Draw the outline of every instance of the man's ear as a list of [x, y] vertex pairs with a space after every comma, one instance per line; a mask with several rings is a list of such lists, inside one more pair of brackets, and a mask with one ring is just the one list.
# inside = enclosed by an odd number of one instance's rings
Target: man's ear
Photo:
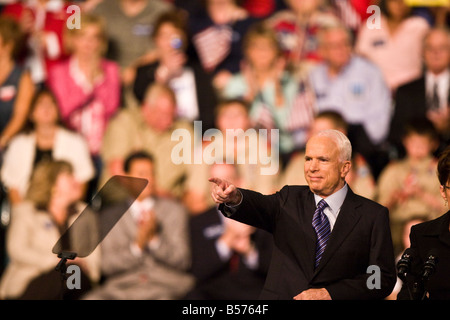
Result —
[[341, 177], [344, 178], [345, 178], [350, 171], [351, 169], [351, 165], [352, 167], [351, 161], [344, 161], [342, 165], [341, 172]]

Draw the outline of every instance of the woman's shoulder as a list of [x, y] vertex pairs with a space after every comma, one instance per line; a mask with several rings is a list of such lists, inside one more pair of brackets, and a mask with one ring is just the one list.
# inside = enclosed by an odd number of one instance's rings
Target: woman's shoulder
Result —
[[32, 201], [28, 200], [25, 200], [13, 205], [11, 212], [12, 212], [13, 220], [15, 217], [15, 219], [19, 218], [26, 217], [27, 219], [33, 215], [38, 212]]
[[420, 235], [435, 234], [440, 232], [444, 227], [448, 227], [450, 220], [450, 211], [448, 211], [448, 212], [432, 220], [426, 221], [413, 226], [412, 225], [411, 232], [411, 233], [415, 233], [416, 235]]
[[408, 27], [408, 29], [412, 30], [416, 30], [418, 31], [423, 30], [421, 31], [426, 31], [431, 28], [430, 27], [430, 26], [426, 19], [420, 16], [411, 16], [404, 20], [404, 25]]
[[32, 132], [28, 133], [22, 132], [24, 133], [19, 133], [13, 137], [10, 141], [6, 150], [7, 153], [10, 150], [14, 150], [18, 148], [21, 148], [26, 145], [34, 144], [35, 142], [35, 134]]

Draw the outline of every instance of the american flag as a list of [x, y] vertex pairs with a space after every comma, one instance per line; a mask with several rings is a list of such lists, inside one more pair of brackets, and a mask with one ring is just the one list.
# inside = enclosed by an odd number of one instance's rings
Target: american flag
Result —
[[284, 124], [277, 124], [269, 105], [264, 101], [260, 93], [255, 99], [255, 101], [259, 102], [261, 106], [254, 122], [254, 126], [258, 128], [272, 129], [277, 128], [291, 132], [307, 129], [312, 124], [316, 112], [315, 107], [314, 93], [303, 80], [299, 85], [299, 89], [293, 101], [291, 106], [287, 106], [290, 110]]
[[193, 38], [193, 42], [199, 56], [201, 63], [205, 70], [211, 71], [227, 57], [230, 52], [233, 31], [230, 26], [224, 25], [222, 26], [212, 26], [196, 34]]
[[335, 6], [338, 12], [338, 14], [342, 21], [345, 26], [353, 30], [357, 30], [361, 24], [363, 19], [360, 14], [356, 9], [352, 0], [334, 0]]
[[269, 105], [263, 99], [261, 94], [258, 94], [255, 98], [255, 102], [256, 102], [261, 105], [260, 106], [259, 111], [255, 119], [253, 124], [255, 128], [273, 129], [277, 127], [274, 120], [272, 112], [270, 109]]
[[314, 93], [308, 86], [305, 82], [301, 81], [299, 85], [299, 89], [295, 98], [292, 105], [290, 115], [287, 120], [286, 129], [291, 132], [295, 131], [299, 129], [304, 129], [308, 128], [312, 123], [314, 119], [315, 113], [315, 106]]

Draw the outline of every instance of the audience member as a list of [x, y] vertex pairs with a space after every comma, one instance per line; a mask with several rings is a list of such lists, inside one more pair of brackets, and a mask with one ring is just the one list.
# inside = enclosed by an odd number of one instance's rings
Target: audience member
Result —
[[3, 10], [2, 15], [12, 17], [19, 22], [22, 30], [27, 36], [25, 57], [25, 66], [30, 70], [33, 81], [37, 84], [43, 84], [47, 79], [49, 67], [67, 57], [64, 47], [64, 32], [69, 14], [67, 11], [68, 3], [63, 0], [26, 0], [8, 4]]
[[150, 53], [154, 46], [150, 36], [157, 18], [164, 12], [170, 10], [171, 5], [165, 1], [159, 0], [110, 0], [99, 3], [92, 12], [101, 16], [105, 19], [107, 34], [109, 42], [108, 58], [117, 62], [120, 66], [122, 83], [126, 86], [132, 85], [134, 81], [135, 73], [137, 67], [148, 62], [148, 59], [153, 59]]
[[[267, 138], [263, 135], [259, 135], [257, 131], [251, 128], [248, 106], [243, 100], [224, 100], [219, 103], [216, 108], [216, 125], [222, 136], [223, 141], [213, 141], [223, 147], [223, 153], [216, 149], [213, 161], [205, 161], [203, 154], [213, 144], [209, 141], [206, 141], [197, 149], [193, 151], [197, 153], [204, 159], [200, 164], [193, 164], [189, 166], [185, 193], [183, 198], [185, 206], [188, 208], [190, 214], [195, 215], [208, 210], [214, 203], [210, 196], [210, 185], [207, 181], [210, 175], [211, 165], [217, 163], [227, 162], [229, 158], [236, 166], [241, 180], [241, 184], [245, 186], [251, 187], [264, 194], [269, 194], [274, 192], [278, 175], [278, 171], [274, 174], [263, 174], [263, 169], [269, 169], [272, 167], [278, 169], [278, 159], [275, 155], [271, 156], [271, 146], [263, 140]], [[270, 161], [263, 162], [258, 155], [266, 155], [272, 161], [277, 163], [270, 163]], [[227, 134], [232, 136], [228, 137]]]
[[275, 31], [280, 42], [283, 53], [287, 60], [288, 68], [296, 73], [304, 71], [299, 68], [308, 69], [317, 63], [321, 60], [318, 49], [317, 33], [321, 28], [340, 24], [340, 20], [333, 12], [324, 0], [287, 0], [288, 9], [277, 12], [268, 19], [268, 23]]
[[28, 108], [35, 88], [30, 75], [28, 71], [17, 62], [17, 57], [22, 37], [19, 25], [14, 20], [0, 16], [0, 150], [4, 149], [10, 140], [22, 127], [26, 119], [28, 112]]
[[102, 18], [98, 16], [89, 14], [81, 16], [82, 29], [69, 29], [67, 34], [69, 47], [71, 53], [69, 58], [55, 65], [49, 70], [48, 85], [54, 93], [58, 101], [62, 120], [67, 127], [83, 135], [86, 139], [95, 167], [96, 175], [89, 185], [87, 193], [88, 198], [96, 191], [103, 165], [99, 154], [105, 130], [110, 119], [119, 108], [121, 90], [119, 69], [116, 63], [103, 57], [106, 49], [107, 40], [106, 27]]
[[92, 284], [100, 279], [100, 259], [99, 250], [95, 250], [90, 256], [68, 261], [68, 264], [77, 264], [81, 269], [81, 290], [70, 290], [61, 283], [61, 274], [54, 270], [60, 260], [51, 250], [60, 237], [74, 220], [85, 206], [79, 202], [82, 193], [80, 184], [76, 181], [70, 164], [64, 161], [47, 161], [41, 163], [33, 173], [25, 201], [13, 207], [12, 217], [7, 236], [7, 249], [9, 262], [1, 280], [0, 289], [0, 298], [5, 299], [37, 299], [41, 300], [78, 299], [82, 294], [90, 289]]
[[280, 141], [280, 153], [285, 164], [290, 155], [294, 150], [303, 148], [306, 142], [308, 129], [315, 113], [312, 89], [304, 82], [299, 83], [290, 73], [285, 70], [285, 59], [282, 55], [281, 49], [275, 33], [263, 23], [259, 23], [252, 26], [245, 35], [243, 46], [244, 58], [240, 72], [232, 76], [222, 94], [227, 98], [238, 98], [243, 99], [251, 105], [250, 114], [252, 125], [257, 128], [274, 129], [279, 129]]
[[362, 124], [372, 143], [377, 144], [383, 141], [387, 134], [390, 111], [390, 95], [379, 69], [375, 65], [352, 53], [351, 36], [346, 28], [340, 27], [324, 28], [319, 38], [320, 51], [325, 61], [311, 72], [311, 80], [316, 93], [317, 103], [319, 110], [332, 109], [339, 111], [350, 124]]
[[[352, 165], [350, 170], [346, 177], [346, 181], [354, 192], [355, 193], [370, 199], [373, 200], [375, 196], [376, 186], [375, 181], [371, 173], [369, 166], [362, 155], [356, 152], [353, 152], [352, 157]], [[278, 187], [281, 188], [286, 185], [306, 185], [307, 183], [304, 174], [305, 155], [302, 150], [294, 155], [286, 168], [280, 176]], [[316, 115], [309, 131], [309, 138], [320, 131], [332, 129], [337, 130], [347, 135], [348, 131], [348, 125], [341, 115], [333, 111], [325, 111]]]
[[401, 229], [406, 221], [413, 216], [420, 217], [427, 221], [435, 218], [441, 213], [443, 208], [439, 192], [439, 187], [438, 182], [435, 178], [437, 163], [436, 159], [432, 156], [437, 144], [437, 135], [432, 123], [425, 119], [418, 119], [409, 123], [405, 131], [403, 142], [406, 152], [406, 157], [402, 160], [393, 162], [387, 165], [383, 170], [378, 181], [377, 199], [379, 203], [385, 206], [389, 209], [392, 235], [394, 247], [397, 254], [401, 246]]
[[401, 144], [404, 127], [409, 121], [415, 118], [427, 118], [432, 121], [434, 125], [440, 134], [441, 150], [449, 143], [450, 135], [450, 115], [449, 106], [450, 74], [449, 70], [450, 58], [450, 35], [447, 30], [440, 28], [433, 28], [427, 34], [424, 39], [423, 57], [425, 68], [421, 77], [406, 84], [398, 88], [395, 98], [395, 108], [390, 126], [389, 139], [395, 152], [397, 157], [403, 157], [405, 152]]
[[[316, 100], [318, 111], [333, 110], [341, 114], [350, 126], [349, 137], [355, 150], [359, 151], [367, 160], [371, 167], [373, 175], [377, 178], [379, 172], [386, 162], [383, 158], [380, 150], [388, 134], [391, 109], [391, 101], [390, 92], [383, 78], [381, 71], [372, 63], [363, 58], [353, 54], [351, 35], [347, 28], [341, 27], [324, 28], [319, 34], [319, 50], [325, 60], [310, 72], [311, 82], [316, 94]], [[359, 134], [352, 134], [356, 130]]]
[[4, 156], [4, 161], [1, 171], [1, 180], [8, 190], [9, 199], [11, 204], [17, 204], [24, 200], [33, 170], [43, 161], [54, 160], [64, 160], [72, 164], [74, 177], [82, 184], [84, 191], [88, 181], [94, 177], [95, 172], [86, 141], [82, 136], [65, 128], [61, 123], [59, 115], [58, 105], [54, 96], [48, 89], [41, 89], [34, 96], [31, 103], [29, 116], [22, 132], [13, 138]]
[[71, 54], [69, 59], [56, 65], [50, 69], [48, 82], [58, 101], [61, 111], [62, 120], [69, 127], [84, 135], [88, 142], [91, 155], [98, 155], [107, 123], [119, 107], [120, 95], [120, 82], [118, 68], [115, 62], [102, 58], [106, 48], [106, 29], [102, 18], [94, 15], [83, 15], [81, 21], [83, 28], [69, 30], [70, 37], [69, 41]]
[[86, 295], [83, 299], [154, 300], [178, 299], [183, 297], [193, 285], [193, 279], [187, 272], [191, 262], [189, 242], [188, 217], [182, 205], [173, 200], [158, 197], [155, 192], [156, 168], [152, 156], [144, 152], [136, 152], [131, 154], [124, 160], [124, 174], [134, 177], [148, 179], [148, 184], [130, 208], [117, 223], [100, 245], [102, 257], [102, 274], [105, 278], [102, 284]]
[[[196, 279], [196, 287], [187, 295], [187, 299], [216, 300], [251, 300], [258, 299], [264, 283], [270, 261], [273, 243], [270, 234], [233, 220], [224, 218], [218, 211], [216, 205], [212, 205], [208, 210], [190, 218], [190, 233], [192, 257], [192, 266], [191, 271]], [[240, 185], [239, 174], [235, 164], [212, 164], [211, 168], [211, 177], [220, 177]]]
[[394, 93], [399, 86], [419, 77], [422, 72], [422, 55], [423, 39], [430, 27], [426, 20], [421, 17], [411, 15], [412, 9], [406, 4], [404, 0], [380, 0], [381, 15], [379, 28], [370, 28], [366, 25], [362, 25], [359, 31], [355, 47], [356, 52], [366, 57], [379, 67], [390, 90]]
[[187, 173], [187, 164], [176, 164], [171, 160], [172, 150], [179, 142], [172, 140], [172, 132], [177, 129], [183, 129], [188, 132], [190, 137], [194, 136], [191, 124], [176, 117], [176, 98], [172, 89], [165, 85], [158, 83], [153, 83], [147, 90], [140, 108], [132, 107], [124, 108], [111, 120], [104, 137], [102, 149], [102, 158], [104, 162], [103, 181], [113, 175], [123, 175], [123, 163], [126, 157], [130, 152], [138, 150], [145, 150], [153, 155], [155, 160], [156, 194], [160, 195], [179, 197], [184, 193], [184, 180]]
[[189, 30], [193, 47], [193, 53], [199, 60], [204, 69], [214, 76], [213, 83], [216, 88], [220, 90], [224, 88], [231, 75], [239, 71], [240, 65], [242, 58], [242, 40], [247, 30], [255, 20], [251, 18], [245, 10], [237, 4], [238, 0], [206, 0], [204, 8], [196, 13], [189, 16]]
[[145, 93], [148, 86], [155, 81], [167, 85], [172, 88], [175, 93], [177, 100], [177, 117], [192, 121], [197, 120], [202, 120], [203, 131], [214, 127], [214, 107], [217, 102], [216, 93], [211, 83], [212, 79], [203, 69], [201, 65], [197, 62], [187, 60], [186, 50], [188, 45], [188, 41], [185, 20], [180, 11], [170, 11], [161, 15], [156, 22], [153, 30], [152, 38], [157, 50], [158, 61], [142, 66], [137, 69], [136, 79], [134, 83], [134, 93], [141, 104]]

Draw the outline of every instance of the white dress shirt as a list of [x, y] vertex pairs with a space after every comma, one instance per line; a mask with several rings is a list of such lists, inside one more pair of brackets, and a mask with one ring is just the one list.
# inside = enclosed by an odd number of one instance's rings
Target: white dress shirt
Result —
[[316, 103], [319, 112], [328, 110], [332, 110], [340, 113], [349, 124], [361, 124], [364, 128], [371, 141], [375, 144], [382, 142], [388, 135], [391, 113], [391, 94], [385, 82], [382, 74], [379, 68], [372, 63], [365, 59], [355, 55], [336, 77], [332, 78], [329, 75], [329, 69], [327, 63], [322, 63], [310, 71], [310, 77], [311, 83], [316, 95]]
[[[141, 219], [143, 219], [142, 214], [143, 212], [147, 212], [154, 209], [155, 199], [150, 197], [141, 201], [137, 200], [133, 203], [129, 209], [134, 221], [138, 224], [140, 223]], [[158, 248], [160, 244], [160, 241], [159, 237], [155, 237], [148, 242], [147, 248], [150, 250], [154, 250]], [[130, 244], [130, 249], [133, 255], [137, 257], [142, 257], [142, 250], [134, 242]]]
[[[332, 231], [337, 218], [339, 213], [348, 191], [348, 186], [346, 183], [341, 189], [324, 199], [328, 205], [328, 206], [324, 208], [324, 213], [328, 218], [330, 225], [330, 230]], [[318, 204], [323, 198], [318, 195], [314, 194], [315, 204], [316, 202], [316, 208]]]
[[426, 94], [428, 98], [433, 96], [434, 85], [437, 84], [437, 91], [439, 98], [439, 104], [440, 110], [445, 110], [447, 107], [448, 96], [450, 83], [450, 73], [448, 69], [437, 75], [436, 75], [428, 71], [426, 73]]

